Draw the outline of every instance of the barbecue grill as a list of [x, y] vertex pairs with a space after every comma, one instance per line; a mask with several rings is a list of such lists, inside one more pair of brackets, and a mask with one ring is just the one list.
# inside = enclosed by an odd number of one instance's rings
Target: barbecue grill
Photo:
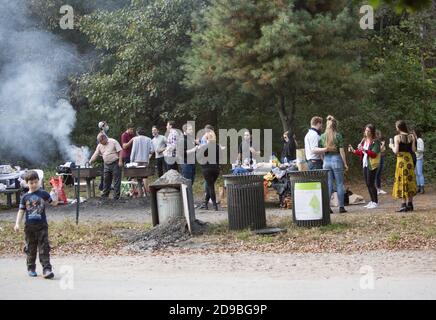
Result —
[[152, 166], [149, 166], [145, 167], [132, 167], [128, 168], [124, 167], [123, 170], [123, 175], [124, 177], [137, 178], [146, 178], [154, 175], [154, 167]]
[[[76, 180], [80, 178], [81, 179], [85, 179], [86, 181], [86, 186], [88, 198], [95, 197], [95, 185], [94, 181], [96, 177], [101, 175], [101, 169], [96, 167], [90, 167], [80, 168], [80, 172], [79, 174], [79, 170], [76, 166], [71, 168], [71, 173], [72, 177]], [[78, 184], [81, 181], [77, 181]]]

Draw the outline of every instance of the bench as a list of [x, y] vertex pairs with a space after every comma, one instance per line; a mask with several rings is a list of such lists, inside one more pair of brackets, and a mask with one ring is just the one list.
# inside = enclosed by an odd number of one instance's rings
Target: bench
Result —
[[12, 207], [12, 195], [15, 194], [16, 205], [17, 207], [19, 206], [21, 191], [22, 193], [22, 189], [6, 189], [2, 191], [0, 191], [0, 194], [5, 194], [7, 198], [7, 207], [10, 208]]

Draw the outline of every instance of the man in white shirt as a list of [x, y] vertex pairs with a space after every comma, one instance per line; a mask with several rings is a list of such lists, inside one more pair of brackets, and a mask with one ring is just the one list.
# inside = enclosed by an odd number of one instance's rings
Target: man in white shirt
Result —
[[149, 162], [150, 154], [155, 152], [154, 146], [151, 139], [145, 135], [145, 131], [142, 127], [138, 127], [136, 131], [137, 135], [133, 139], [131, 154], [130, 156], [131, 162], [134, 162], [138, 164], [138, 166], [147, 166]]
[[[151, 139], [144, 134], [146, 134], [145, 130], [141, 127], [136, 129], [137, 136], [132, 139], [133, 140], [131, 152], [130, 157], [131, 162], [137, 163], [138, 166], [148, 166], [150, 157], [151, 154], [155, 152], [154, 146]], [[139, 190], [139, 195], [142, 196], [143, 192], [147, 192], [149, 191], [147, 178], [138, 178]]]
[[159, 130], [157, 126], [153, 126], [152, 129], [152, 134], [153, 136], [152, 141], [154, 148], [155, 152], [156, 164], [159, 178], [163, 175], [164, 171], [164, 158], [163, 151], [165, 150], [166, 146], [166, 137], [162, 135], [159, 134]]
[[318, 147], [322, 129], [323, 125], [323, 118], [316, 116], [311, 119], [311, 127], [306, 135], [304, 139], [306, 159], [308, 163], [309, 170], [315, 170], [323, 168], [323, 163], [321, 155], [319, 152], [317, 154], [316, 150]]

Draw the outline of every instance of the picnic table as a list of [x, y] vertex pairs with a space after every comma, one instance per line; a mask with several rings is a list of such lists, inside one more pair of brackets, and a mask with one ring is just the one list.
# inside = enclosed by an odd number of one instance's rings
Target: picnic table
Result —
[[142, 178], [146, 178], [155, 174], [154, 166], [143, 166], [139, 167], [128, 167], [130, 168], [124, 167], [123, 170], [123, 177], [135, 178], [139, 179]]
[[[139, 181], [139, 180], [147, 178], [154, 175], [155, 173], [154, 166], [150, 165], [148, 166], [128, 167], [124, 167], [123, 170], [123, 177], [127, 178], [130, 180], [128, 181], [123, 181], [121, 182], [123, 190], [127, 188], [137, 189], [138, 191], [138, 187], [142, 188], [142, 182], [139, 183], [134, 181], [135, 179]], [[147, 196], [147, 186], [145, 186], [145, 196]], [[142, 192], [140, 188], [139, 193], [141, 196]]]

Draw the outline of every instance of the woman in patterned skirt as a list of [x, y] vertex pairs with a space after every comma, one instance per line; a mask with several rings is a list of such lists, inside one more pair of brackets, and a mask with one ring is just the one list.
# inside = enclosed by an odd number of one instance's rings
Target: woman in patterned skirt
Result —
[[396, 129], [398, 133], [394, 138], [394, 141], [389, 146], [397, 156], [394, 186], [392, 196], [397, 199], [402, 199], [402, 207], [396, 212], [402, 212], [413, 211], [413, 198], [416, 194], [417, 189], [416, 184], [415, 170], [412, 155], [416, 150], [416, 142], [413, 134], [409, 133], [406, 123], [402, 120], [396, 121]]

